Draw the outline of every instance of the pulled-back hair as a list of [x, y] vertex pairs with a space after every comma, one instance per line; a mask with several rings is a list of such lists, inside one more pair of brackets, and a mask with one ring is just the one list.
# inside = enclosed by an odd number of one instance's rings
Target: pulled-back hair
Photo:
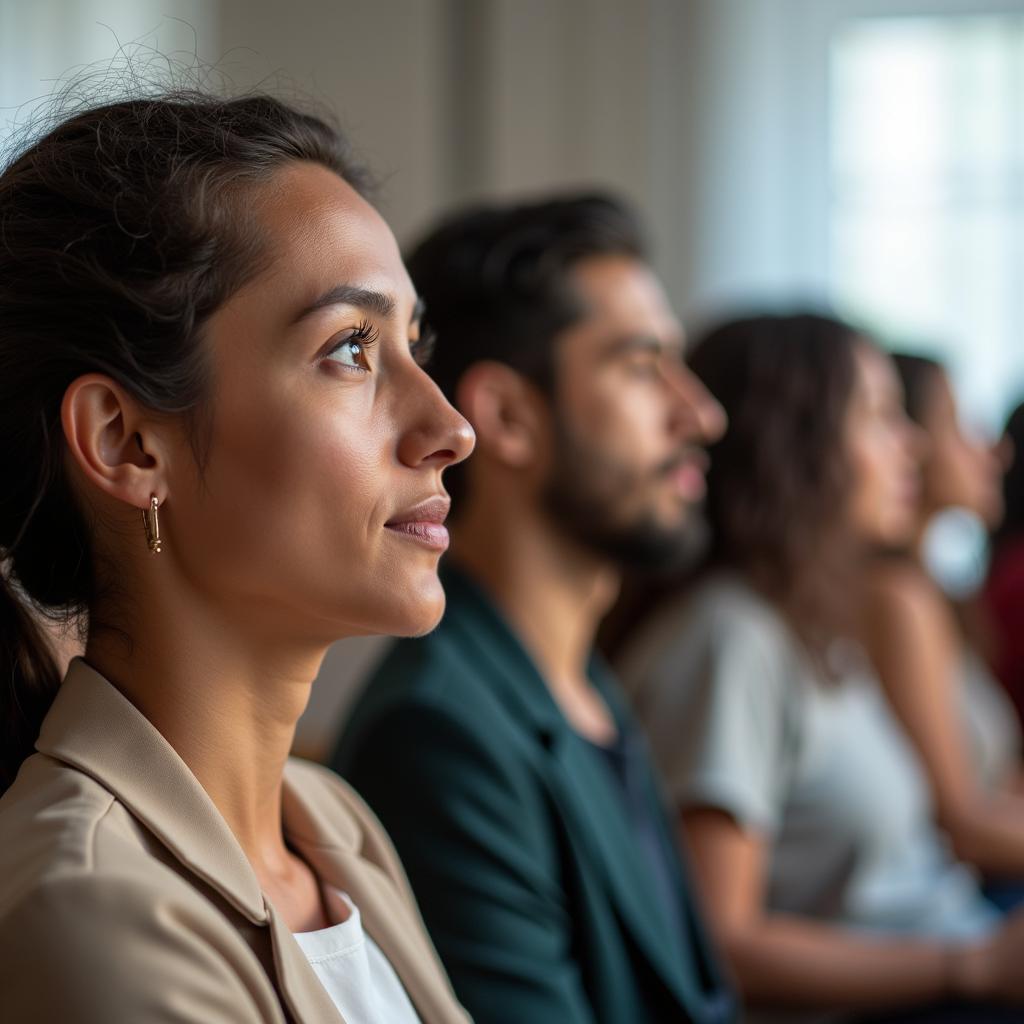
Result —
[[66, 388], [81, 374], [97, 372], [110, 376], [150, 410], [184, 415], [198, 466], [202, 467], [210, 413], [207, 401], [208, 365], [202, 331], [211, 314], [234, 292], [266, 266], [268, 256], [244, 201], [249, 191], [290, 161], [317, 161], [363, 191], [367, 182], [342, 136], [322, 120], [261, 94], [231, 100], [188, 91], [107, 104], [78, 112], [26, 148], [0, 175], [0, 569], [0, 792], [7, 786], [31, 749], [60, 681], [56, 664], [33, 614], [68, 620], [94, 607], [99, 583], [90, 529], [75, 502], [65, 473], [60, 408]]
[[[602, 194], [585, 194], [521, 204], [486, 205], [464, 210], [441, 222], [409, 252], [406, 263], [414, 285], [426, 304], [426, 319], [440, 340], [428, 370], [450, 402], [456, 405], [457, 385], [469, 366], [484, 360], [496, 360], [521, 372], [549, 394], [553, 387], [555, 338], [586, 315], [582, 299], [572, 280], [572, 269], [584, 259], [604, 255], [623, 255], [646, 261], [646, 248], [638, 218], [622, 201]], [[448, 468], [445, 479], [447, 488], [456, 496], [463, 481], [462, 465]]]
[[828, 669], [827, 651], [832, 640], [853, 626], [850, 617], [856, 603], [849, 590], [856, 555], [846, 513], [852, 477], [845, 450], [846, 418], [855, 384], [855, 346], [865, 340], [852, 327], [824, 315], [801, 314], [786, 316], [755, 316], [722, 324], [698, 342], [690, 358], [690, 367], [724, 408], [730, 422], [725, 436], [711, 448], [706, 511], [711, 532], [709, 565], [735, 568], [778, 607], [819, 665]]

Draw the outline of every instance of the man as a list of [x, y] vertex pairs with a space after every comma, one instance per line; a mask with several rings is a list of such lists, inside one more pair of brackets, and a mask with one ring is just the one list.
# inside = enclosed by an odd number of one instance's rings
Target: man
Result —
[[603, 197], [581, 197], [523, 206], [486, 208], [456, 216], [420, 243], [408, 265], [440, 341], [432, 373], [477, 432], [476, 456], [448, 478], [456, 512], [444, 580], [449, 606], [441, 626], [428, 637], [396, 643], [362, 693], [334, 756], [334, 765], [352, 781], [380, 816], [399, 850], [431, 932], [460, 998], [479, 1024], [565, 1024], [732, 1020], [733, 1008], [701, 927], [653, 780], [647, 751], [607, 669], [592, 654], [594, 631], [615, 597], [622, 568], [670, 563], [681, 549], [690, 508], [703, 496], [703, 444], [721, 435], [723, 412], [682, 364], [682, 332], [648, 263], [637, 226], [626, 209]]

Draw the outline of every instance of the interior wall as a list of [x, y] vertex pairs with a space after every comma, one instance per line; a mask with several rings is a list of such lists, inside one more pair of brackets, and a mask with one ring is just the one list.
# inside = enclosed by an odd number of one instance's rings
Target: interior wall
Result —
[[448, 32], [448, 0], [295, 0], [220, 0], [220, 30], [225, 50], [221, 63], [238, 89], [262, 85], [286, 97], [291, 95], [321, 103], [335, 113], [382, 183], [381, 207], [402, 241], [424, 216], [451, 198], [447, 140], [449, 134], [446, 65], [442, 57]]

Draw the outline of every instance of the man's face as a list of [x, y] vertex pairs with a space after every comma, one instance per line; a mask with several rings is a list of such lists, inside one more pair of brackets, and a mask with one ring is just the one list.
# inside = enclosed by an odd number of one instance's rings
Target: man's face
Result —
[[571, 537], [623, 566], [667, 566], [685, 550], [690, 509], [704, 496], [706, 457], [702, 446], [720, 437], [725, 427], [725, 413], [683, 363], [683, 334], [657, 278], [643, 262], [624, 256], [599, 256], [581, 261], [572, 272], [588, 313], [559, 337], [555, 357], [554, 460], [544, 499], [552, 515]]

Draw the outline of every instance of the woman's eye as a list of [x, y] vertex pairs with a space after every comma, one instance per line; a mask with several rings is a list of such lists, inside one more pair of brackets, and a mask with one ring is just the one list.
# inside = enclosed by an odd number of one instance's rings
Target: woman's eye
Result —
[[376, 337], [375, 333], [366, 328], [360, 328], [341, 340], [327, 353], [326, 358], [357, 370], [368, 371], [370, 367], [366, 351], [374, 344]]
[[352, 367], [364, 368], [365, 360], [362, 343], [357, 340], [347, 340], [340, 344], [328, 354], [328, 358]]

